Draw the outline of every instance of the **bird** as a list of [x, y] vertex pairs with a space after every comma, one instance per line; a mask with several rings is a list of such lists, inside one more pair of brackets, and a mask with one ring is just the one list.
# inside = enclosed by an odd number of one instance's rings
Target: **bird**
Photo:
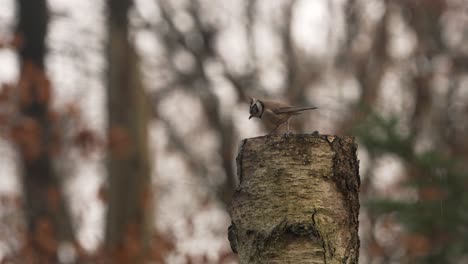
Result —
[[303, 106], [305, 107], [292, 106], [285, 103], [269, 100], [250, 98], [250, 108], [249, 112], [250, 114], [249, 119], [256, 117], [261, 119], [268, 126], [274, 127], [268, 134], [269, 135], [276, 131], [281, 126], [286, 123], [288, 134], [290, 130], [289, 127], [289, 122], [292, 117], [300, 114], [304, 111], [316, 109], [318, 108], [314, 106]]

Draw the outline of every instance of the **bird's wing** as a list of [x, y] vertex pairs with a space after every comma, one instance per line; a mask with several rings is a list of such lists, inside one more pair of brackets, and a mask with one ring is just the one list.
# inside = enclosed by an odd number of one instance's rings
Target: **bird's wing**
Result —
[[291, 107], [291, 106], [285, 103], [276, 101], [266, 100], [261, 100], [261, 101], [264, 105], [266, 109], [271, 109], [273, 112], [277, 110], [278, 109], [284, 108]]

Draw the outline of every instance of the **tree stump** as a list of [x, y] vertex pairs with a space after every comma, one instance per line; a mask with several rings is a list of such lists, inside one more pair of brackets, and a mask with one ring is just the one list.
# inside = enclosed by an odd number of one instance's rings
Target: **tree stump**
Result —
[[284, 135], [282, 136], [266, 136], [248, 139], [242, 141], [237, 160], [238, 174], [240, 182], [235, 194], [229, 211], [232, 221], [228, 234], [232, 249], [238, 254], [240, 263], [325, 263], [329, 264], [358, 263], [359, 246], [358, 229], [358, 219], [359, 205], [358, 194], [360, 182], [356, 146], [353, 137], [343, 137], [320, 135]]

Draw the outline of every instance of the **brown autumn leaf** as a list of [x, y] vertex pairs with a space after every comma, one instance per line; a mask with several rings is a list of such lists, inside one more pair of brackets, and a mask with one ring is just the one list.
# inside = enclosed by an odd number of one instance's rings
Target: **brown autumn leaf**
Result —
[[55, 237], [53, 226], [50, 220], [46, 217], [42, 217], [37, 220], [36, 227], [34, 231], [33, 238], [36, 243], [42, 251], [48, 255], [52, 256], [56, 254], [58, 243]]
[[126, 257], [130, 260], [139, 258], [142, 255], [144, 248], [139, 230], [140, 229], [138, 225], [134, 223], [131, 223], [127, 225], [127, 226], [124, 239], [124, 249]]
[[11, 134], [12, 132], [11, 138], [16, 142], [19, 147], [21, 153], [26, 160], [33, 160], [38, 158], [41, 154], [43, 152], [43, 148], [41, 140], [42, 134], [40, 126], [37, 121], [31, 118], [24, 118], [12, 129]]
[[20, 106], [26, 107], [34, 103], [38, 103], [47, 106], [51, 99], [51, 82], [47, 77], [43, 69], [42, 69], [29, 60], [24, 60], [21, 75], [18, 85]]
[[25, 242], [20, 250], [19, 249], [18, 256], [12, 256], [13, 259], [18, 259], [18, 257], [22, 257], [20, 259], [26, 263], [34, 263], [36, 262], [35, 258], [34, 249], [31, 239], [27, 239], [23, 242]]
[[107, 203], [108, 201], [108, 190], [107, 186], [103, 184], [103, 185], [100, 186], [97, 193], [98, 200], [102, 201], [100, 202]]
[[47, 205], [48, 205], [50, 210], [54, 212], [56, 212], [59, 210], [60, 204], [61, 196], [60, 192], [58, 188], [54, 186], [50, 186], [49, 188], [48, 186], [46, 193], [47, 201]]
[[31, 93], [30, 90], [32, 83], [31, 79], [26, 75], [23, 74], [20, 79], [18, 83], [18, 94], [19, 104], [21, 107], [25, 107], [29, 105], [33, 102], [33, 98]]
[[127, 130], [123, 127], [116, 125], [112, 125], [110, 129], [109, 130], [108, 141], [109, 139], [109, 148], [111, 155], [113, 155], [118, 158], [123, 158], [127, 157], [130, 153], [130, 139]]
[[428, 187], [423, 187], [419, 189], [419, 195], [420, 199], [427, 201], [433, 201], [442, 200], [446, 198], [447, 197], [447, 193], [445, 191], [438, 187], [432, 186], [426, 186]]
[[21, 49], [24, 45], [24, 38], [22, 34], [21, 33], [17, 33], [13, 35], [9, 44], [12, 47], [17, 49], [17, 50]]
[[66, 104], [61, 112], [62, 112], [62, 115], [61, 116], [78, 123], [80, 122], [82, 114], [82, 112], [77, 102], [70, 102]]
[[143, 252], [144, 248], [142, 243], [138, 226], [134, 223], [130, 223], [125, 227], [125, 231], [124, 236], [120, 244], [113, 250], [109, 252], [109, 256], [112, 260], [111, 263], [122, 264], [130, 263], [134, 263], [138, 259], [144, 257]]
[[141, 206], [142, 210], [146, 211], [151, 209], [152, 201], [152, 193], [151, 186], [145, 186], [141, 196]]
[[9, 100], [11, 96], [13, 90], [13, 86], [10, 84], [4, 83], [1, 85], [0, 94], [0, 102], [5, 102]]
[[371, 240], [368, 246], [368, 252], [373, 256], [381, 256], [383, 255], [385, 250], [384, 249], [377, 241], [373, 240], [372, 242]]
[[406, 234], [403, 238], [403, 240], [405, 244], [409, 254], [413, 256], [422, 256], [427, 255], [430, 251], [432, 246], [430, 241], [429, 238], [421, 234], [417, 234], [413, 233], [414, 234]]
[[164, 263], [165, 259], [166, 256], [170, 253], [175, 250], [175, 245], [173, 241], [168, 236], [158, 232], [155, 232], [153, 236], [151, 248], [151, 257], [153, 261], [156, 261], [160, 263]]
[[76, 134], [74, 138], [74, 144], [82, 150], [82, 154], [86, 155], [95, 150], [98, 145], [99, 140], [98, 139], [97, 134], [92, 131], [88, 129], [83, 129]]
[[41, 69], [38, 73], [37, 79], [35, 81], [36, 88], [37, 90], [36, 94], [37, 98], [36, 97], [37, 102], [38, 102], [44, 105], [48, 105], [50, 103], [51, 99], [51, 83], [50, 81], [42, 70]]
[[22, 34], [18, 33], [14, 34], [0, 37], [0, 48], [13, 48], [18, 50], [22, 47], [24, 42]]

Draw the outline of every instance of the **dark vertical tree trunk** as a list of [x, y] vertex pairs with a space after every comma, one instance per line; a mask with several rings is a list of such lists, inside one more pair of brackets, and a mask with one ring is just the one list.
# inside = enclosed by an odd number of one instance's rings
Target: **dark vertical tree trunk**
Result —
[[147, 128], [149, 115], [147, 102], [138, 67], [138, 59], [133, 46], [129, 41], [127, 12], [131, 6], [131, 0], [108, 0], [109, 13], [108, 28], [108, 85], [107, 89], [108, 99], [109, 144], [108, 163], [108, 205], [106, 235], [106, 247], [116, 263], [142, 263], [149, 244], [149, 238], [151, 234], [151, 199], [150, 164], [148, 154], [148, 141]]
[[49, 107], [51, 103], [51, 86], [44, 69], [44, 59], [46, 52], [45, 38], [47, 33], [48, 19], [46, 0], [17, 0], [17, 9], [18, 19], [17, 34], [22, 38], [22, 43], [19, 48], [20, 62], [20, 76], [18, 86], [18, 94], [19, 108], [21, 116], [15, 126], [13, 135], [21, 156], [23, 165], [22, 178], [24, 190], [24, 207], [29, 238], [29, 252], [33, 252], [36, 263], [55, 263], [59, 242], [74, 242], [74, 238], [71, 218], [63, 196], [59, 177], [55, 172], [52, 161], [54, 153], [59, 149], [57, 135], [53, 128], [49, 111]]
[[352, 137], [319, 136], [307, 135], [287, 136], [268, 136], [244, 140], [238, 156], [238, 173], [240, 180], [230, 211], [232, 222], [229, 232], [229, 240], [234, 251], [238, 253], [240, 263], [312, 263], [357, 264], [359, 251], [358, 220], [359, 202], [358, 198], [359, 184], [358, 162], [356, 156], [356, 146]]

